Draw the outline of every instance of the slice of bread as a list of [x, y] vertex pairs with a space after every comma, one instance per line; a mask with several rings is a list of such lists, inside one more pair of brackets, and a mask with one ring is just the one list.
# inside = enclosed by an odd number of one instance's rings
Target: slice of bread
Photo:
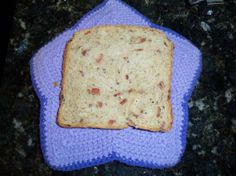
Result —
[[171, 129], [172, 125], [172, 109], [170, 100], [173, 51], [173, 44], [162, 32], [152, 28], [135, 26], [120, 26], [99, 26], [76, 32], [65, 48], [64, 55], [60, 101], [60, 106], [58, 112], [57, 123], [63, 127], [84, 127], [91, 128], [122, 129], [131, 126], [136, 128], [154, 131], [167, 131]]

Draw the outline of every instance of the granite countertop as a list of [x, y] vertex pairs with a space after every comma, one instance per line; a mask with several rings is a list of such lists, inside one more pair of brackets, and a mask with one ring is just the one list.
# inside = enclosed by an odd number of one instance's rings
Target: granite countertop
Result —
[[39, 100], [32, 87], [29, 72], [29, 61], [33, 54], [44, 44], [67, 28], [71, 26], [87, 12], [101, 2], [101, 0], [61, 0], [55, 1], [33, 0], [24, 0], [17, 3], [5, 66], [3, 84], [0, 88], [0, 114], [1, 120], [0, 127], [3, 132], [0, 133], [0, 175], [29, 175], [33, 176], [42, 175], [67, 175], [96, 176], [129, 176], [204, 175], [212, 176], [223, 175], [233, 175], [236, 171], [236, 147], [235, 143], [236, 127], [236, 102], [235, 98], [236, 92], [236, 1], [222, 5], [213, 6], [205, 10], [203, 5], [189, 6], [183, 1], [170, 0], [166, 1], [144, 0], [124, 0], [157, 24], [170, 28], [181, 34], [193, 42], [203, 53], [203, 71], [189, 103], [189, 124], [186, 150], [181, 162], [171, 169], [157, 170], [129, 166], [115, 161], [107, 164], [66, 173], [51, 170], [44, 162], [40, 148], [39, 133]]

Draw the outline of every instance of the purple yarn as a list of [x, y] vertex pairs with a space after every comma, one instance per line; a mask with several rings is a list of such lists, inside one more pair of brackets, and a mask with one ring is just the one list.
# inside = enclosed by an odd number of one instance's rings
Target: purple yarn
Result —
[[[180, 35], [169, 29], [153, 24], [145, 17], [131, 7], [119, 0], [106, 0], [86, 15], [71, 28], [67, 30], [40, 49], [33, 57], [30, 62], [30, 68], [31, 76], [34, 88], [40, 100], [40, 133], [41, 147], [46, 162], [52, 169], [68, 171], [106, 163], [113, 160], [117, 160], [130, 165], [154, 168], [165, 168], [173, 166], [180, 161], [185, 149], [188, 117], [188, 101], [199, 76], [201, 69], [201, 54], [197, 48], [190, 42]], [[155, 132], [151, 132], [129, 128], [121, 130], [83, 129], [61, 128], [55, 123], [59, 102], [60, 86], [56, 87], [52, 86], [54, 82], [61, 83], [61, 74], [64, 48], [67, 42], [72, 36], [74, 32], [86, 28], [98, 25], [114, 25], [119, 24], [148, 26], [162, 30], [175, 45], [174, 53], [172, 85], [172, 95], [171, 99], [173, 108], [173, 117], [174, 115], [173, 127], [170, 132], [165, 133]]]

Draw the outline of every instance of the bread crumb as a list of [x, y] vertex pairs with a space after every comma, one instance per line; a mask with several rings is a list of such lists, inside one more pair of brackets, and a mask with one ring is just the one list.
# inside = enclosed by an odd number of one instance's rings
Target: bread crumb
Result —
[[56, 82], [53, 82], [53, 86], [56, 87], [58, 87], [58, 82], [54, 81]]

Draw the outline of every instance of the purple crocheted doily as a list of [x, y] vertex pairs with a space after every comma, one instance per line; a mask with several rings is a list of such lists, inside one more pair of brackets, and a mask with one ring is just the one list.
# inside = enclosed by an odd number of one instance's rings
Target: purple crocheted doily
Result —
[[[73, 170], [105, 163], [113, 160], [117, 160], [132, 165], [153, 168], [164, 168], [173, 166], [180, 161], [185, 149], [188, 114], [188, 102], [201, 70], [201, 54], [197, 48], [182, 36], [168, 29], [153, 24], [146, 18], [134, 9], [119, 0], [107, 0], [86, 15], [77, 23], [44, 46], [34, 55], [30, 62], [30, 68], [33, 85], [40, 100], [40, 134], [41, 146], [45, 160], [50, 167], [57, 170]], [[61, 83], [61, 74], [64, 48], [67, 42], [72, 36], [74, 32], [86, 28], [98, 25], [114, 25], [119, 24], [149, 26], [162, 30], [175, 45], [174, 54], [172, 84], [172, 93], [171, 98], [173, 109], [173, 117], [174, 115], [173, 127], [168, 133], [155, 132], [151, 132], [129, 128], [122, 130], [116, 130], [61, 128], [55, 122], [59, 105], [59, 100], [60, 86], [54, 88], [54, 82]]]

